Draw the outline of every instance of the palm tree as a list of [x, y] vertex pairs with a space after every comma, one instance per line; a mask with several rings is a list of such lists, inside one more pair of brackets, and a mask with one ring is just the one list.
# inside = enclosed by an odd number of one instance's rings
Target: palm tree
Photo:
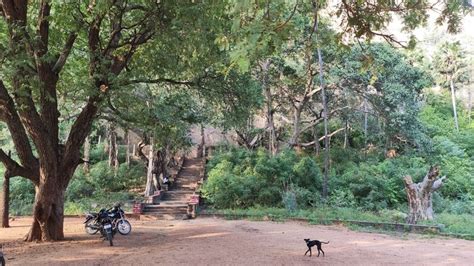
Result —
[[435, 55], [434, 60], [433, 68], [435, 76], [437, 79], [437, 83], [441, 86], [450, 89], [451, 93], [453, 112], [455, 124], [456, 131], [459, 131], [459, 127], [456, 107], [455, 86], [460, 83], [464, 82], [466, 79], [466, 74], [467, 66], [464, 59], [464, 52], [461, 47], [459, 42], [446, 42], [441, 45], [438, 53]]

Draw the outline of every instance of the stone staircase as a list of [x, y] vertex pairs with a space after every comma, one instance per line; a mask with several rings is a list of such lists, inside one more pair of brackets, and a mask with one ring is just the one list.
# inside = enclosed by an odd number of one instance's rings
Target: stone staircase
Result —
[[161, 191], [160, 199], [159, 203], [145, 204], [142, 213], [143, 218], [160, 219], [184, 219], [188, 218], [188, 203], [191, 197], [195, 192], [201, 177], [204, 165], [203, 164], [202, 159], [198, 158], [188, 159], [190, 158], [185, 158], [182, 169], [178, 174], [171, 188], [167, 191]]

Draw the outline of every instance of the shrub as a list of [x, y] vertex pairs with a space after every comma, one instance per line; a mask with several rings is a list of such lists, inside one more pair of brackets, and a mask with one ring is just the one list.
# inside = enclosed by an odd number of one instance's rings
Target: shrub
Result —
[[255, 206], [285, 206], [292, 208], [297, 205], [304, 207], [316, 202], [314, 194], [321, 188], [321, 172], [314, 160], [309, 157], [298, 157], [293, 150], [285, 150], [275, 156], [270, 156], [263, 148], [254, 152], [242, 149], [232, 149], [226, 152], [217, 155], [208, 163], [208, 179], [204, 185], [202, 191], [205, 198], [217, 208], [243, 208]]
[[11, 214], [16, 215], [29, 215], [32, 213], [33, 203], [34, 203], [35, 191], [34, 186], [32, 182], [23, 178], [16, 177], [11, 179], [10, 186], [10, 202]]

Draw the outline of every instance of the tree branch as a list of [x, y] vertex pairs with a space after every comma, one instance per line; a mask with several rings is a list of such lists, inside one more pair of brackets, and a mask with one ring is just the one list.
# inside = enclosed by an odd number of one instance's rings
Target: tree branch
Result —
[[74, 31], [69, 34], [66, 40], [64, 47], [54, 65], [52, 69], [53, 73], [59, 74], [65, 64], [70, 53], [77, 37], [77, 32]]
[[[339, 129], [338, 129], [327, 135], [328, 138], [332, 138], [331, 137], [339, 132], [344, 130], [346, 128], [341, 128]], [[301, 144], [301, 146], [305, 147], [315, 145], [316, 142], [314, 141], [310, 142]], [[318, 141], [321, 141], [325, 139], [325, 136], [323, 136], [319, 138]]]
[[[84, 143], [85, 139], [91, 130], [93, 119], [97, 113], [99, 108], [98, 103], [100, 100], [99, 96], [91, 96], [86, 105], [82, 110], [78, 117], [72, 126], [64, 148], [64, 154], [61, 161], [60, 171], [64, 174], [65, 177], [72, 177], [73, 173], [69, 173], [66, 171], [74, 171], [76, 167], [72, 168], [68, 166], [72, 165], [76, 165], [80, 163], [80, 149]], [[69, 180], [63, 180], [66, 182], [63, 184], [68, 184]]]
[[48, 18], [50, 15], [50, 11], [51, 7], [48, 0], [41, 0], [40, 8], [38, 18], [38, 25], [37, 32], [40, 40], [36, 54], [37, 60], [41, 60], [38, 58], [46, 54], [48, 50], [49, 28], [49, 23]]
[[296, 12], [297, 8], [299, 4], [299, 1], [297, 0], [295, 5], [289, 17], [282, 23], [277, 26], [276, 25], [275, 31], [279, 31], [281, 29], [286, 25], [288, 24], [291, 19], [292, 19]]
[[0, 148], [0, 160], [3, 164], [8, 172], [10, 177], [19, 176], [29, 179], [34, 183], [37, 184], [39, 183], [39, 175], [32, 169], [28, 169], [20, 165], [8, 155]]
[[[322, 115], [318, 115], [316, 119], [312, 120], [310, 124], [301, 129], [301, 133], [306, 132], [304, 131], [308, 130], [316, 125], [323, 120], [323, 116]], [[349, 108], [349, 106], [343, 106], [345, 107], [335, 109], [330, 112], [328, 116], [329, 117], [330, 117], [336, 113], [344, 109]]]
[[0, 111], [2, 111], [0, 114], [0, 120], [5, 121], [10, 132], [16, 134], [11, 134], [14, 145], [20, 159], [21, 163], [29, 168], [34, 169], [38, 168], [38, 160], [34, 157], [30, 143], [27, 135], [25, 129], [22, 124], [19, 116], [15, 109], [14, 101], [10, 96], [3, 82], [0, 79]]
[[431, 166], [428, 172], [423, 179], [423, 180], [419, 185], [420, 190], [422, 193], [426, 193], [430, 192], [436, 179], [436, 178], [439, 174], [439, 167], [435, 165], [433, 166]]
[[167, 83], [177, 85], [186, 85], [190, 86], [195, 85], [198, 83], [194, 81], [182, 81], [166, 78], [160, 78], [156, 79], [135, 79], [129, 80], [121, 85], [128, 85], [140, 83], [151, 84]]
[[443, 180], [447, 178], [448, 177], [444, 176], [440, 178], [435, 181], [432, 186], [431, 191], [433, 192], [437, 190], [443, 186], [444, 185]]

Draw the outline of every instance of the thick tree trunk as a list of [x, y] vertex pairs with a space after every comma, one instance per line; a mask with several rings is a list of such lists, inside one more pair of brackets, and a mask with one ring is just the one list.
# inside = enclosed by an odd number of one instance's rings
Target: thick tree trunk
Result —
[[89, 173], [90, 168], [89, 170], [90, 152], [90, 139], [88, 136], [85, 140], [84, 145], [84, 157], [83, 170], [85, 174]]
[[150, 142], [150, 148], [148, 157], [147, 176], [147, 181], [145, 189], [145, 196], [152, 196], [157, 189], [157, 188], [154, 183], [154, 163], [155, 159], [153, 145], [153, 140], [151, 137]]
[[2, 221], [1, 226], [3, 228], [8, 228], [9, 226], [9, 197], [10, 191], [9, 193], [10, 181], [10, 177], [6, 174], [5, 173], [3, 184], [3, 188], [0, 201], [1, 203], [1, 210], [0, 208], [1, 213], [1, 217]]
[[301, 132], [301, 126], [300, 128], [301, 120], [302, 104], [295, 104], [295, 106], [293, 109], [293, 131], [288, 144], [289, 144], [290, 147], [293, 147], [298, 145], [298, 142], [299, 136]]
[[407, 223], [412, 224], [416, 224], [420, 220], [432, 220], [434, 216], [432, 201], [432, 193], [438, 189], [443, 185], [443, 181], [446, 177], [444, 176], [438, 179], [436, 178], [439, 174], [439, 168], [436, 166], [432, 166], [427, 174], [424, 178], [422, 182], [414, 184], [411, 176], [405, 176], [404, 179], [408, 202], [409, 212], [407, 219]]
[[24, 240], [29, 241], [44, 241], [63, 240], [64, 238], [63, 228], [64, 214], [64, 199], [65, 187], [49, 178], [50, 179], [46, 179], [46, 183], [41, 182], [40, 185], [35, 187], [35, 192], [36, 190], [33, 212], [33, 222], [29, 232]]

